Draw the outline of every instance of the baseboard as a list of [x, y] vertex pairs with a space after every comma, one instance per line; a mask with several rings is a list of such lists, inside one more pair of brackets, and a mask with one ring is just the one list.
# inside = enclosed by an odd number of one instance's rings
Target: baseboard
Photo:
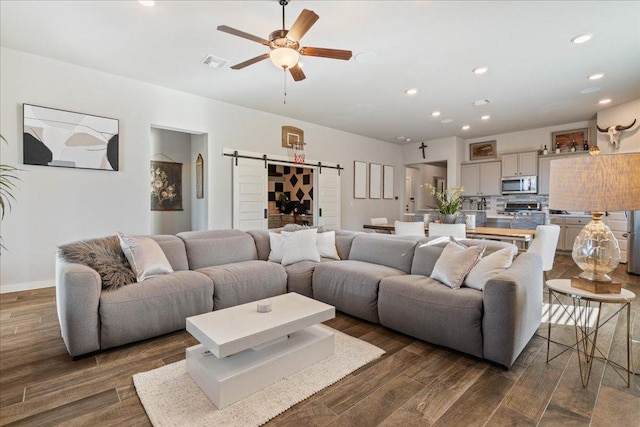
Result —
[[49, 280], [37, 281], [31, 282], [15, 283], [17, 284], [0, 285], [0, 294], [23, 291], [45, 288], [55, 286], [55, 280], [51, 279]]

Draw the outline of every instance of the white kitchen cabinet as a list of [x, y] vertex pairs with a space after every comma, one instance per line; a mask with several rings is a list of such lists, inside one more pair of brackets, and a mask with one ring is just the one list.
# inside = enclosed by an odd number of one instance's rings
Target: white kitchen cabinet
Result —
[[628, 262], [628, 221], [627, 212], [623, 211], [616, 212], [608, 212], [603, 218], [604, 222], [607, 224], [618, 241], [621, 254], [621, 258], [620, 262], [624, 263]]
[[464, 189], [463, 196], [493, 196], [501, 194], [501, 162], [484, 162], [486, 163], [465, 164], [461, 165], [461, 184]]
[[538, 172], [538, 155], [536, 151], [532, 152], [516, 153], [502, 155], [502, 177], [527, 176], [535, 176]]
[[560, 226], [560, 233], [557, 246], [557, 250], [564, 251], [572, 251], [575, 239], [580, 232], [591, 219], [590, 217], [584, 216], [568, 216], [564, 217], [550, 217], [550, 224], [556, 224]]

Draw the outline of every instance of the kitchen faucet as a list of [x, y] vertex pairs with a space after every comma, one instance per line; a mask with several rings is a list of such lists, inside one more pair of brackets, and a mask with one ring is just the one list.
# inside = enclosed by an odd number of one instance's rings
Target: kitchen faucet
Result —
[[486, 198], [484, 197], [482, 197], [479, 203], [479, 210], [486, 210], [486, 204], [487, 206]]

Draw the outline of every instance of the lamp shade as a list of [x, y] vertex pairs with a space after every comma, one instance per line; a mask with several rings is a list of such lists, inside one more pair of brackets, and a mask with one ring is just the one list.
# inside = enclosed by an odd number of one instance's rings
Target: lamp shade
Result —
[[297, 64], [300, 56], [299, 52], [291, 48], [283, 47], [278, 48], [274, 49], [270, 52], [270, 58], [273, 64], [280, 68], [284, 68], [287, 69], [291, 68]]
[[623, 154], [573, 157], [564, 159], [553, 160], [550, 164], [550, 182], [549, 209], [599, 212], [631, 210], [640, 210], [640, 153], [627, 153]]

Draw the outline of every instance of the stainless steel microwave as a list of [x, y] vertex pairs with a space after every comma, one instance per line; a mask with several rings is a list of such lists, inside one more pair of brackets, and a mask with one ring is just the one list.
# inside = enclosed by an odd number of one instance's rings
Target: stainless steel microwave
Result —
[[502, 194], [537, 194], [537, 176], [522, 176], [520, 177], [503, 178], [502, 183], [501, 190]]

